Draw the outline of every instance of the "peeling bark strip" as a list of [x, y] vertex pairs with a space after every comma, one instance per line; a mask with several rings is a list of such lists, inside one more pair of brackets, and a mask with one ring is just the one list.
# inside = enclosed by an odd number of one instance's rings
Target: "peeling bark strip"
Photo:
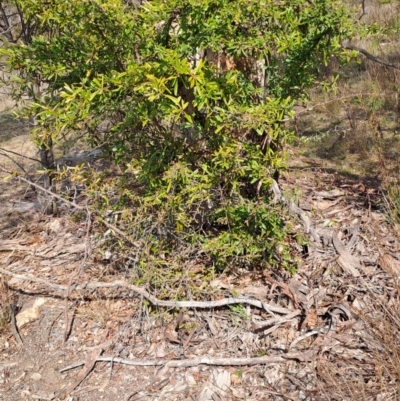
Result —
[[333, 233], [333, 244], [336, 250], [339, 255], [338, 262], [344, 271], [349, 274], [356, 278], [362, 274], [356, 269], [361, 267], [359, 259], [351, 254], [346, 248], [340, 240], [337, 233]]

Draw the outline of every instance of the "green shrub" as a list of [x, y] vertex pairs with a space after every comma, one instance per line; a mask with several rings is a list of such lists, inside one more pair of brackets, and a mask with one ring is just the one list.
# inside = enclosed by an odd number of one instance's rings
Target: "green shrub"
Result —
[[215, 266], [221, 269], [264, 268], [283, 261], [285, 233], [284, 214], [271, 200], [269, 189], [273, 174], [283, 166], [282, 149], [292, 135], [283, 122], [291, 115], [294, 102], [305, 97], [305, 89], [313, 84], [317, 67], [334, 55], [345, 60], [348, 56], [340, 47], [340, 40], [351, 35], [353, 29], [343, 1], [337, 0], [287, 0], [282, 1], [238, 0], [156, 0], [134, 7], [121, 0], [64, 1], [18, 0], [27, 18], [35, 20], [45, 34], [33, 38], [31, 44], [14, 46], [2, 52], [8, 56], [10, 70], [19, 70], [19, 76], [14, 81], [14, 97], [30, 91], [38, 80], [42, 83], [41, 93], [25, 110], [25, 115], [35, 116], [38, 124], [33, 136], [40, 145], [51, 136], [54, 143], [68, 136], [85, 133], [89, 143], [103, 147], [123, 171], [123, 177], [105, 182], [88, 182], [99, 208], [130, 209], [124, 222], [128, 236], [145, 244], [139, 253], [142, 267], [158, 265], [181, 265], [194, 260], [206, 267]]

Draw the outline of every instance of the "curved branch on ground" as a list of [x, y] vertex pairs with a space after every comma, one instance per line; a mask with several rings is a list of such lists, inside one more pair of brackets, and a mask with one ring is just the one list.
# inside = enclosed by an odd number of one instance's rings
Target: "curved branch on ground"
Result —
[[[159, 300], [144, 289], [130, 284], [122, 280], [118, 280], [111, 282], [95, 282], [93, 281], [82, 284], [71, 286], [71, 293], [74, 291], [93, 290], [101, 288], [118, 288], [122, 287], [130, 290], [142, 296], [152, 303], [155, 306], [177, 308], [198, 308], [207, 309], [230, 305], [237, 304], [245, 304], [260, 308], [270, 313], [290, 314], [294, 311], [292, 310], [275, 305], [268, 304], [259, 300], [245, 297], [232, 298], [228, 298], [212, 301], [175, 301]], [[12, 277], [25, 281], [37, 282], [45, 285], [57, 291], [64, 291], [69, 287], [66, 285], [58, 284], [30, 275], [23, 275], [11, 272], [0, 267], [0, 273]]]

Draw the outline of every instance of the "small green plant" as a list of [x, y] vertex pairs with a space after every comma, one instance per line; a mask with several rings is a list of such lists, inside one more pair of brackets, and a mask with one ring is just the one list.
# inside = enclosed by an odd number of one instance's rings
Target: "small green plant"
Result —
[[233, 315], [234, 315], [241, 318], [247, 321], [249, 321], [251, 320], [251, 316], [248, 315], [245, 310], [243, 306], [244, 305], [239, 304], [237, 305], [230, 305], [229, 307]]

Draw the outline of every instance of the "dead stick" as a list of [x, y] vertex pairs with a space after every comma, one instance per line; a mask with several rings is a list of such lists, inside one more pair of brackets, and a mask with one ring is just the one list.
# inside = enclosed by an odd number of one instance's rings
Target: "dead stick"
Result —
[[[85, 210], [85, 207], [75, 204], [77, 203], [71, 202], [54, 193], [40, 185], [29, 180], [23, 177], [18, 175], [16, 177], [34, 187], [44, 192], [61, 201], [70, 205], [77, 209], [81, 210]], [[11, 175], [14, 173], [5, 169], [0, 166], [0, 170], [7, 173]]]
[[[110, 362], [123, 364], [133, 366], [165, 366], [169, 368], [194, 367], [199, 365], [220, 366], [248, 366], [264, 364], [279, 363], [283, 363], [289, 360], [294, 360], [307, 361], [311, 359], [309, 355], [302, 355], [298, 353], [289, 353], [282, 356], [269, 356], [242, 358], [218, 358], [200, 357], [191, 359], [175, 360], [161, 360], [157, 359], [149, 360], [133, 360], [110, 356], [103, 356], [97, 358], [96, 362]], [[85, 361], [81, 361], [68, 366], [60, 370], [60, 373], [77, 368], [85, 364]]]
[[[114, 288], [124, 287], [129, 289], [149, 300], [153, 305], [161, 307], [184, 308], [205, 308], [209, 309], [228, 305], [239, 304], [246, 304], [263, 309], [272, 314], [273, 312], [286, 315], [294, 312], [293, 310], [265, 303], [260, 300], [242, 297], [238, 298], [228, 298], [212, 301], [168, 301], [160, 300], [155, 297], [142, 288], [129, 284], [122, 280], [118, 280], [109, 283], [105, 282], [88, 282], [88, 283], [75, 286], [74, 290], [79, 291], [87, 289]], [[38, 282], [59, 291], [65, 291], [68, 286], [54, 283], [46, 280], [29, 275], [29, 276], [13, 273], [2, 268], [0, 268], [0, 273], [23, 280], [28, 281]]]

